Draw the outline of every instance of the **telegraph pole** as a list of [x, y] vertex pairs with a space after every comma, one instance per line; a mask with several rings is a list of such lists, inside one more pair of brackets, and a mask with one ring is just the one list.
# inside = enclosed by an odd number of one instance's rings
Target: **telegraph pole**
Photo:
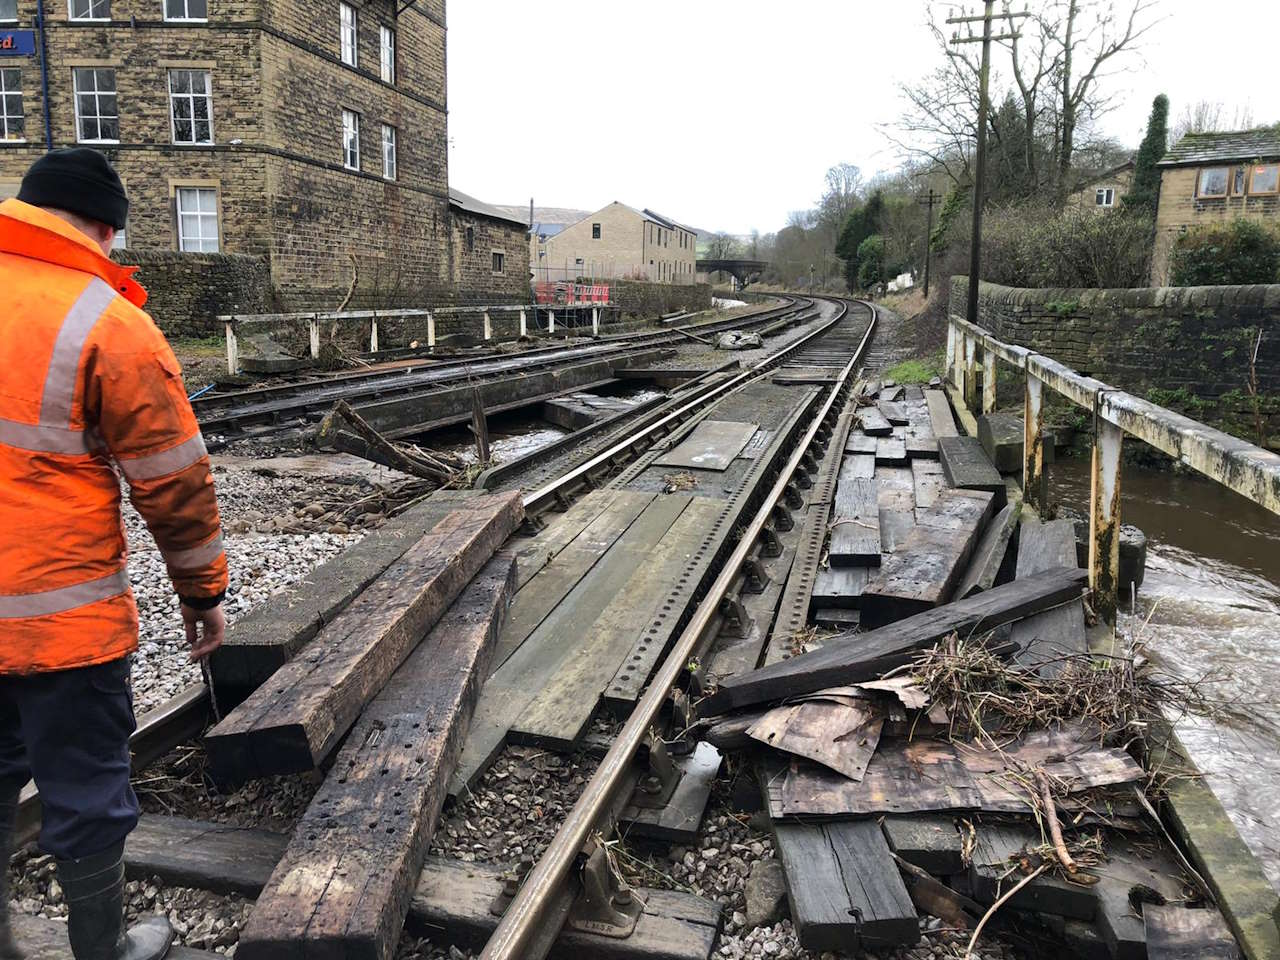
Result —
[[[1018, 34], [1011, 32], [993, 38], [992, 28], [994, 0], [985, 0], [985, 11], [982, 16], [956, 17], [946, 19], [948, 24], [970, 24], [979, 22], [983, 24], [982, 36], [952, 37], [953, 44], [982, 42], [982, 51], [979, 78], [979, 103], [976, 147], [971, 248], [966, 319], [973, 324], [977, 324], [978, 287], [980, 271], [980, 248], [984, 182], [985, 178], [990, 60], [991, 41], [1018, 39]], [[1012, 18], [1027, 16], [1027, 13], [1000, 15], [1012, 22]]]
[[944, 199], [943, 195], [936, 193], [931, 187], [926, 197], [917, 199], [917, 203], [927, 207], [927, 228], [925, 242], [924, 289], [924, 298], [928, 300], [930, 280], [931, 242], [933, 227], [933, 212], [935, 204]]

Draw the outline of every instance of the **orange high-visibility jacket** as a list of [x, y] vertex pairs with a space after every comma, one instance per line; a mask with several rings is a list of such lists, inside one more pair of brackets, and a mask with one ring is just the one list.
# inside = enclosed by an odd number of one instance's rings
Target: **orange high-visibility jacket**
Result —
[[0, 204], [0, 358], [0, 675], [45, 672], [108, 662], [136, 649], [138, 618], [126, 568], [126, 535], [121, 515], [119, 471], [130, 485], [132, 500], [162, 551], [175, 589], [182, 598], [214, 598], [227, 588], [227, 569], [207, 452], [182, 382], [180, 367], [163, 335], [141, 308], [147, 294], [131, 277], [133, 270], [114, 264], [85, 234], [43, 210], [11, 198]]

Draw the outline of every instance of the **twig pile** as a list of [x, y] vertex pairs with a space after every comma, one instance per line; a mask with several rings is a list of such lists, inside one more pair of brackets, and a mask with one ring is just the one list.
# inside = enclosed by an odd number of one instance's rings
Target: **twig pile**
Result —
[[1139, 655], [1101, 657], [1094, 654], [1065, 655], [1057, 659], [1062, 672], [1052, 679], [1041, 676], [1035, 669], [1004, 660], [984, 636], [961, 640], [955, 634], [918, 656], [909, 670], [917, 683], [927, 691], [934, 702], [944, 705], [952, 719], [952, 736], [977, 737], [994, 734], [1013, 737], [1034, 729], [1077, 723], [1097, 732], [1101, 743], [1121, 745], [1142, 735], [1149, 722], [1171, 706], [1211, 715], [1221, 709], [1207, 698], [1200, 687], [1208, 681], [1191, 682], [1155, 673]]

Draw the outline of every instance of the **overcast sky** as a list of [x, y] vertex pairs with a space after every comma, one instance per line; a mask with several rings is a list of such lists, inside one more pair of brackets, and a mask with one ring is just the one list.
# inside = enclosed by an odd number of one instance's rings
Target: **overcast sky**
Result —
[[[898, 166], [899, 154], [877, 128], [898, 113], [897, 84], [912, 81], [932, 68], [937, 58], [925, 26], [925, 0], [649, 0], [643, 5], [607, 0], [454, 0], [448, 6], [450, 184], [489, 202], [596, 209], [614, 200], [653, 209], [701, 229], [770, 232], [784, 226], [789, 211], [811, 207], [821, 193], [825, 169], [838, 162], [854, 162], [868, 175]], [[1103, 81], [1120, 103], [1104, 122], [1105, 131], [1135, 146], [1141, 138], [1153, 96], [1168, 93], [1175, 118], [1184, 104], [1202, 99], [1252, 107], [1255, 122], [1280, 121], [1274, 93], [1275, 12], [1269, 3], [1207, 4], [1199, 0], [1161, 0], [1159, 22], [1124, 71]], [[944, 16], [948, 4], [931, 4]]]

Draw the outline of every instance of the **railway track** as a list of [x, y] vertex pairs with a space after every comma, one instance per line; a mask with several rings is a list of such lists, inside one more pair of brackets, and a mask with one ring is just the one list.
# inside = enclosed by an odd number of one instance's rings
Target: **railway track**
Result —
[[746, 317], [695, 324], [687, 324], [641, 333], [602, 336], [586, 344], [542, 347], [513, 354], [495, 352], [461, 358], [405, 361], [363, 372], [336, 375], [262, 387], [231, 393], [210, 393], [192, 401], [199, 422], [213, 449], [239, 439], [273, 437], [306, 429], [324, 416], [341, 399], [358, 408], [361, 404], [391, 400], [459, 386], [478, 386], [507, 378], [594, 361], [619, 361], [644, 351], [688, 343], [690, 333], [701, 338], [728, 330], [761, 328], [764, 334], [814, 318], [812, 300], [790, 297], [783, 305]]
[[[862, 302], [839, 303], [831, 317], [769, 356], [732, 376], [711, 378], [685, 395], [677, 408], [628, 427], [628, 435], [525, 496], [526, 509], [533, 515], [565, 507], [579, 494], [609, 481], [650, 447], [748, 385], [798, 369], [830, 371], [830, 380], [806, 411], [814, 414], [799, 424], [788, 454], [784, 449], [781, 465], [759, 475], [760, 488], [744, 501], [751, 514], [738, 537], [725, 544], [729, 551], [705, 594], [699, 598], [645, 692], [609, 746], [598, 769], [545, 852], [515, 895], [482, 956], [540, 960], [552, 946], [577, 888], [569, 875], [593, 832], [607, 827], [640, 776], [635, 760], [677, 680], [683, 675], [690, 653], [718, 613], [721, 600], [740, 581], [743, 565], [759, 547], [788, 492], [813, 463], [813, 450], [820, 447], [846, 397], [875, 327], [874, 308]], [[216, 708], [203, 684], [191, 688], [140, 719], [134, 742], [135, 768], [139, 769], [198, 736]], [[40, 820], [38, 795], [24, 795], [19, 813], [19, 835], [29, 840]]]
[[[875, 329], [875, 307], [859, 301], [860, 308], [871, 312], [871, 323], [854, 335], [852, 325], [842, 325], [850, 310], [845, 302], [837, 318], [741, 375], [742, 379], [757, 377], [783, 364], [837, 369], [817, 412], [801, 436], [710, 587], [662, 661], [640, 701], [623, 726], [556, 835], [522, 883], [481, 955], [481, 960], [543, 960], [555, 938], [547, 936], [563, 922], [563, 907], [575, 864], [580, 862], [593, 834], [608, 824], [621, 794], [635, 774], [636, 757], [679, 680], [685, 675], [689, 659], [749, 559], [764, 547], [761, 539], [801, 473], [807, 473], [821, 436], [830, 432]], [[534, 509], [560, 489], [604, 463], [613, 449], [572, 471], [556, 483], [526, 496], [526, 504]]]

